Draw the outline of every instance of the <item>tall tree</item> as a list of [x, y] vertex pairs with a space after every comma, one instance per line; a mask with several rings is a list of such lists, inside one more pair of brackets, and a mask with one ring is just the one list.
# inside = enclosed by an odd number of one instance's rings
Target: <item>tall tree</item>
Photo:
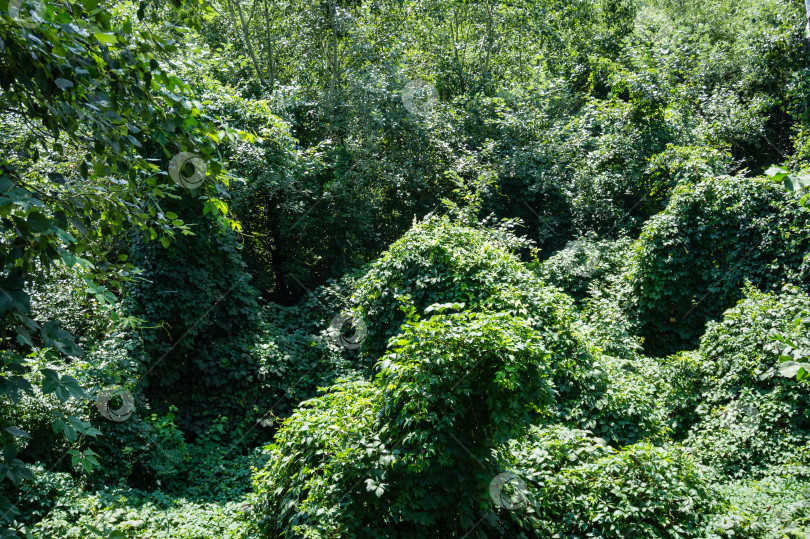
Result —
[[805, 0], [805, 4], [807, 19], [805, 38], [805, 42], [809, 48], [810, 46], [810, 0]]
[[[149, 25], [139, 23], [147, 17], [145, 2], [137, 12], [138, 20], [112, 13], [92, 0], [79, 3], [0, 2], [0, 111], [4, 122], [15, 122], [30, 133], [28, 149], [38, 166], [30, 170], [14, 166], [7, 151], [0, 153], [0, 367], [5, 374], [0, 375], [0, 398], [16, 401], [22, 392], [33, 392], [25, 378], [26, 356], [33, 347], [48, 348], [68, 357], [82, 354], [70, 335], [51, 320], [35, 320], [31, 315], [30, 284], [53, 265], [82, 266], [89, 279], [118, 262], [107, 257], [117, 239], [129, 229], [140, 229], [146, 238], [160, 241], [166, 248], [176, 233], [190, 233], [188, 225], [163, 208], [166, 198], [182, 196], [185, 189], [172, 183], [169, 157], [191, 151], [210, 180], [196, 191], [210, 205], [216, 189], [212, 175], [222, 172], [217, 145], [227, 134], [218, 128], [186, 83], [175, 76], [168, 60], [179, 48], [170, 38], [171, 22], [159, 33], [152, 29], [161, 25], [161, 17], [152, 12]], [[43, 394], [54, 394], [62, 401], [85, 396], [75, 380], [46, 369], [41, 389]], [[8, 478], [16, 487], [25, 475], [23, 463], [15, 458], [14, 442], [2, 444], [4, 470], [0, 482]], [[62, 432], [70, 443], [76, 443], [78, 434], [100, 434], [75, 418], [55, 417], [54, 432]], [[96, 464], [92, 453], [75, 453], [74, 464], [90, 469]], [[190, 19], [202, 6], [188, 4], [170, 17]], [[10, 500], [1, 498], [0, 515], [11, 518], [17, 511]], [[109, 291], [91, 283], [91, 287], [101, 298], [109, 298]]]

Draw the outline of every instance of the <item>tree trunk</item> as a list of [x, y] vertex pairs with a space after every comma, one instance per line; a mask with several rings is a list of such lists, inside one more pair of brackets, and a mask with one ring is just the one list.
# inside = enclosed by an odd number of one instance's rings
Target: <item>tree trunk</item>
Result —
[[271, 32], [268, 5], [268, 0], [264, 0], [264, 6], [266, 25], [268, 55], [269, 83], [270, 91], [272, 92], [275, 82], [274, 46]]
[[231, 17], [235, 19], [233, 4], [236, 5], [239, 21], [242, 31], [243, 39], [255, 69], [262, 85], [266, 85], [262, 74], [261, 67], [258, 61], [252, 46], [248, 27], [242, 12], [240, 0], [227, 0], [228, 6], [231, 13]]
[[805, 43], [810, 49], [810, 0], [805, 0], [806, 14], [807, 21], [806, 25], [805, 36]]
[[330, 24], [332, 32], [332, 57], [330, 62], [332, 70], [330, 84], [330, 96], [334, 99], [337, 88], [339, 84], [339, 78], [340, 74], [338, 62], [338, 38], [337, 17], [335, 1], [334, 0], [330, 0], [328, 5]]

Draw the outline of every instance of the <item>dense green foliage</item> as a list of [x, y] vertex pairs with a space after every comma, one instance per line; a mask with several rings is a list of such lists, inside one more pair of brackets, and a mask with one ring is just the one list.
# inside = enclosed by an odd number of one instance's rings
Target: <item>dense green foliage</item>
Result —
[[[522, 438], [511, 441], [499, 450], [505, 465], [520, 472], [525, 481], [527, 496], [535, 512], [524, 515], [509, 515], [511, 522], [504, 530], [516, 535], [522, 530], [524, 536], [575, 536], [589, 533], [599, 536], [634, 537], [669, 536], [693, 537], [701, 535], [712, 515], [722, 511], [723, 504], [716, 490], [707, 484], [708, 474], [683, 449], [676, 446], [656, 447], [646, 444], [636, 444], [617, 451], [585, 432], [557, 427], [546, 429], [532, 427]], [[527, 535], [526, 530], [533, 530], [535, 535]]]
[[810, 215], [783, 186], [759, 179], [720, 177], [693, 185], [684, 183], [675, 190], [666, 209], [651, 219], [645, 226], [635, 246], [629, 276], [631, 286], [628, 309], [637, 323], [639, 334], [645, 337], [645, 350], [658, 353], [672, 352], [692, 345], [703, 332], [707, 320], [715, 320], [738, 300], [744, 283], [749, 282], [764, 290], [775, 289], [788, 282], [810, 284], [810, 274], [805, 259], [810, 250], [810, 242], [805, 232], [810, 224]]
[[797, 0], [529, 0], [153, 0], [0, 0], [0, 537], [133, 538], [570, 537], [777, 538], [810, 536], [810, 6]]
[[[270, 535], [296, 533], [324, 536], [362, 535], [369, 528], [375, 537], [427, 537], [462, 534], [472, 523], [481, 501], [469, 495], [469, 488], [484, 493], [491, 478], [481, 463], [489, 461], [493, 445], [519, 434], [525, 424], [550, 418], [555, 395], [565, 393], [578, 366], [577, 355], [585, 357], [574, 335], [565, 329], [572, 313], [564, 301], [556, 308], [553, 295], [538, 287], [527, 303], [513, 315], [496, 303], [453, 314], [443, 312], [466, 309], [462, 303], [445, 302], [456, 298], [456, 290], [432, 290], [434, 303], [424, 308], [424, 320], [410, 304], [409, 319], [391, 341], [391, 348], [380, 361], [372, 383], [355, 382], [308, 403], [306, 408], [292, 417], [279, 434], [272, 456], [281, 466], [271, 465], [257, 483], [260, 497], [268, 485], [283, 487], [267, 494], [264, 525]], [[510, 261], [501, 273], [508, 284], [511, 274], [529, 275], [504, 247], [490, 241], [491, 231], [478, 231], [443, 220], [420, 225], [382, 257], [379, 265], [360, 279], [360, 290], [382, 269], [408, 271], [411, 267], [400, 262], [411, 251], [401, 248], [417, 238], [413, 245], [438, 246], [436, 239], [466, 235], [466, 245], [472, 253], [484, 248], [487, 261], [478, 262], [483, 274]], [[494, 301], [504, 301], [518, 289], [507, 286], [494, 292]], [[301, 499], [301, 507], [283, 502], [291, 497]], [[329, 431], [341, 431], [342, 437], [332, 440]], [[316, 458], [302, 469], [300, 459]]]
[[558, 326], [560, 316], [554, 310], [564, 310], [567, 302], [564, 296], [557, 294], [556, 307], [554, 293], [545, 289], [531, 272], [527, 271], [513, 252], [524, 244], [505, 227], [485, 228], [464, 225], [457, 226], [446, 219], [429, 219], [415, 226], [381, 256], [359, 280], [355, 297], [359, 317], [372, 321], [361, 352], [377, 359], [384, 352], [389, 339], [399, 333], [399, 329], [411, 310], [421, 317], [429, 306], [436, 304], [458, 304], [460, 308], [473, 311], [496, 311], [536, 318], [537, 327]]
[[689, 444], [717, 469], [736, 475], [749, 467], [781, 463], [794, 458], [792, 447], [807, 446], [810, 424], [810, 387], [781, 371], [772, 351], [774, 334], [783, 334], [805, 346], [809, 343], [807, 333], [790, 323], [797, 314], [810, 308], [810, 297], [793, 291], [774, 296], [752, 291], [750, 296], [725, 314], [723, 321], [708, 328], [692, 361], [691, 382], [703, 397], [694, 410], [698, 420], [689, 433]]

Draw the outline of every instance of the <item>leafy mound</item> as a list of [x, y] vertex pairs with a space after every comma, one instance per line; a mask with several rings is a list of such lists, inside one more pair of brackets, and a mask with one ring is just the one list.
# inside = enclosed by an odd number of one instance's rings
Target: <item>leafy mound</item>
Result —
[[583, 238], [566, 243], [564, 248], [542, 262], [534, 265], [536, 270], [544, 282], [559, 287], [577, 300], [581, 300], [589, 295], [589, 286], [593, 283], [598, 283], [604, 280], [609, 275], [620, 273], [626, 264], [629, 248], [632, 242], [628, 237], [613, 241], [606, 240], [600, 241], [589, 238]]
[[648, 221], [635, 245], [632, 263], [628, 276], [632, 284], [628, 305], [639, 334], [645, 338], [645, 351], [663, 355], [694, 346], [708, 321], [717, 319], [741, 297], [740, 290], [746, 280], [763, 289], [777, 288], [786, 282], [798, 279], [804, 257], [810, 248], [810, 238], [802, 231], [807, 229], [809, 212], [801, 207], [794, 195], [780, 185], [765, 180], [734, 177], [721, 177], [694, 184], [683, 184], [677, 188], [665, 210]]
[[266, 512], [261, 522], [266, 537], [280, 537], [295, 533], [316, 537], [429, 537], [462, 535], [488, 507], [487, 488], [492, 479], [493, 451], [496, 443], [518, 435], [529, 422], [549, 416], [554, 397], [553, 370], [565, 367], [568, 359], [554, 351], [557, 336], [552, 329], [538, 333], [528, 321], [503, 313], [471, 313], [467, 312], [408, 322], [389, 353], [380, 362], [381, 370], [372, 382], [344, 382], [322, 396], [307, 402], [284, 425], [277, 436], [270, 463], [255, 479], [256, 490]]
[[726, 313], [722, 322], [710, 324], [691, 360], [680, 359], [674, 364], [687, 368], [672, 369], [675, 378], [683, 380], [687, 395], [701, 395], [694, 409], [696, 422], [689, 433], [687, 444], [694, 446], [705, 462], [730, 475], [740, 475], [755, 467], [781, 463], [795, 453], [796, 448], [810, 443], [810, 386], [791, 377], [781, 376], [775, 368], [779, 362], [778, 355], [774, 350], [774, 335], [784, 335], [798, 344], [807, 347], [810, 339], [801, 326], [792, 325], [792, 321], [797, 314], [810, 310], [810, 296], [793, 289], [777, 294], [764, 294], [749, 288], [747, 298]]
[[365, 381], [343, 380], [334, 385], [323, 395], [302, 403], [298, 411], [285, 421], [275, 438], [268, 466], [255, 474], [253, 480], [257, 503], [254, 519], [265, 537], [282, 537], [308, 530], [311, 537], [327, 537], [348, 531], [353, 516], [353, 498], [370, 499], [361, 478], [366, 470], [383, 463], [390, 464], [393, 458], [382, 443], [373, 428], [379, 397], [379, 390]]
[[616, 451], [582, 431], [556, 426], [548, 428], [533, 427], [522, 437], [500, 447], [501, 467], [510, 469], [522, 483], [526, 500], [525, 507], [511, 512], [500, 508], [490, 520], [494, 531], [526, 537], [702, 537], [710, 516], [725, 511], [725, 504], [717, 491], [708, 485], [711, 474], [700, 466], [688, 452], [676, 446], [656, 447], [644, 442]]
[[[675, 447], [655, 447], [639, 440], [662, 441], [665, 437], [664, 411], [657, 403], [656, 366], [627, 348], [628, 358], [607, 357], [598, 346], [591, 354], [578, 332], [569, 297], [543, 286], [505, 247], [515, 241], [503, 234], [499, 245], [487, 240], [493, 232], [435, 219], [419, 225], [360, 281], [365, 315], [382, 312], [384, 303], [395, 304], [395, 294], [376, 277], [383, 275], [417, 300], [403, 316], [405, 324], [384, 326], [376, 337], [389, 336], [388, 352], [380, 359], [374, 380], [344, 380], [319, 397], [303, 403], [278, 432], [268, 465], [254, 477], [258, 524], [264, 537], [424, 537], [487, 536], [508, 531], [518, 537], [594, 533], [611, 536], [628, 529], [638, 536], [661, 533], [676, 525], [681, 536], [694, 537], [723, 506], [714, 492], [706, 487], [708, 477], [689, 454]], [[527, 513], [503, 512], [490, 494], [503, 469], [515, 469], [530, 487], [525, 496], [532, 504]], [[463, 296], [461, 291], [473, 291], [496, 276], [506, 285], [487, 294]], [[405, 248], [414, 236], [431, 249]], [[450, 312], [464, 308], [457, 300], [467, 299], [474, 310]], [[541, 456], [554, 451], [558, 462]], [[590, 431], [571, 431], [569, 427], [588, 427]], [[619, 493], [614, 487], [617, 481], [626, 484]], [[508, 311], [524, 305], [518, 316]], [[607, 443], [625, 447], [618, 451]]]
[[[576, 427], [591, 427], [598, 424], [599, 434], [618, 444], [632, 443], [661, 432], [660, 416], [653, 402], [651, 384], [632, 374], [633, 367], [628, 362], [622, 368], [614, 368], [615, 361], [607, 357], [601, 358], [602, 350], [587, 351], [573, 303], [569, 296], [552, 287], [545, 286], [513, 253], [522, 243], [509, 229], [470, 226], [445, 218], [432, 218], [416, 225], [381, 257], [360, 280], [354, 297], [368, 328], [368, 336], [363, 345], [364, 353], [373, 357], [383, 352], [386, 339], [393, 345], [405, 319], [444, 310], [489, 311], [505, 313], [525, 319], [535, 330], [544, 334], [551, 352], [555, 354], [553, 375], [556, 404], [555, 419]], [[610, 267], [616, 267], [615, 253], [623, 247], [623, 241], [612, 244], [600, 244], [606, 258], [613, 257]], [[638, 360], [638, 354], [631, 354], [630, 359]], [[403, 305], [398, 299], [407, 295]]]
[[429, 218], [413, 226], [400, 240], [391, 245], [360, 280], [354, 297], [360, 314], [369, 328], [362, 350], [367, 357], [378, 358], [384, 353], [388, 339], [398, 334], [406, 318], [403, 303], [408, 304], [420, 315], [429, 305], [463, 303], [465, 310], [505, 312], [534, 319], [538, 327], [563, 327], [572, 316], [571, 299], [551, 288], [545, 288], [513, 253], [526, 243], [505, 228], [487, 228], [462, 225], [445, 218]]
[[568, 425], [588, 430], [596, 436], [603, 438], [612, 445], [629, 445], [644, 439], [661, 441], [669, 430], [665, 424], [665, 410], [658, 401], [659, 388], [655, 385], [655, 378], [658, 374], [656, 366], [640, 357], [633, 361], [598, 355], [593, 363], [592, 370], [580, 377], [578, 381], [579, 390], [576, 395], [560, 402], [558, 406], [558, 418]]

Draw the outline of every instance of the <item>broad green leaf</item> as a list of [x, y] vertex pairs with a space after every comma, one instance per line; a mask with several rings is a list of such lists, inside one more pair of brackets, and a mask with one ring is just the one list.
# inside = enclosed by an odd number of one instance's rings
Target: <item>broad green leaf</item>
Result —
[[63, 354], [69, 357], [73, 357], [82, 355], [82, 351], [75, 343], [71, 334], [67, 331], [59, 328], [55, 321], [50, 321], [43, 324], [40, 334], [43, 341], [47, 346], [55, 348]]
[[115, 34], [96, 32], [94, 35], [98, 41], [106, 45], [113, 45], [117, 44], [117, 39]]
[[795, 378], [801, 369], [810, 370], [810, 363], [802, 363], [792, 360], [784, 361], [778, 365], [777, 370], [779, 374], [783, 377], [790, 378]]
[[33, 232], [37, 233], [41, 233], [45, 232], [49, 230], [51, 226], [50, 222], [45, 216], [38, 212], [35, 211], [30, 213], [27, 219], [28, 226]]
[[15, 427], [6, 427], [5, 430], [13, 436], [20, 437], [30, 439], [32, 438], [30, 434], [23, 430]]
[[789, 173], [789, 171], [781, 167], [776, 166], [772, 166], [766, 170], [765, 174], [776, 181], [780, 180]]

